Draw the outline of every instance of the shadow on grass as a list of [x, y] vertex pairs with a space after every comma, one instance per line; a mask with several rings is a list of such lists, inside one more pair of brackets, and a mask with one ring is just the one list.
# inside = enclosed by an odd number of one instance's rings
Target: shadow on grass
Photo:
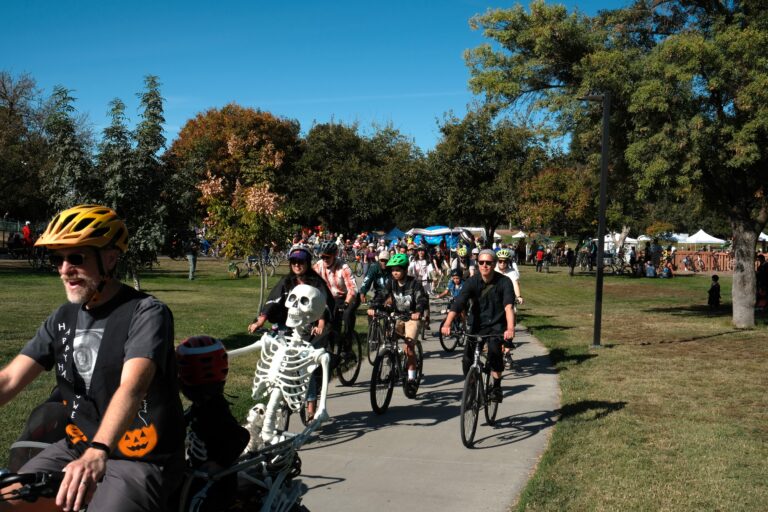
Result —
[[565, 365], [574, 364], [578, 365], [597, 356], [597, 354], [589, 353], [579, 353], [573, 354], [563, 349], [558, 348], [550, 350], [550, 356], [554, 365], [561, 364]]
[[656, 307], [644, 309], [643, 312], [654, 313], [664, 313], [676, 316], [688, 316], [711, 317], [715, 318], [720, 317], [730, 317], [733, 313], [731, 304], [724, 304], [719, 309], [715, 310], [710, 309], [708, 305], [698, 304], [697, 305], [668, 307]]
[[246, 333], [241, 334], [234, 334], [227, 337], [221, 340], [227, 350], [231, 350], [243, 347], [249, 345], [253, 344], [258, 338], [253, 335]]
[[614, 412], [621, 410], [628, 404], [624, 401], [616, 402], [587, 400], [569, 404], [562, 407], [558, 412], [561, 419], [569, 419], [578, 416], [582, 416], [579, 421], [591, 421], [601, 419]]
[[691, 342], [715, 338], [722, 336], [727, 335], [733, 334], [739, 332], [738, 330], [731, 330], [713, 334], [692, 337], [690, 338], [671, 340], [664, 340], [656, 342], [643, 342], [638, 344], [642, 346], [654, 345]]
[[535, 337], [537, 331], [555, 330], [562, 331], [573, 329], [573, 326], [566, 326], [550, 324], [541, 324], [543, 325], [531, 326], [529, 329]]

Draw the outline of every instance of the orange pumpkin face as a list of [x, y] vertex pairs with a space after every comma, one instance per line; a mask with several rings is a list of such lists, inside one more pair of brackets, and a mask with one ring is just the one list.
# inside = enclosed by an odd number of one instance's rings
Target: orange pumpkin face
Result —
[[158, 439], [156, 430], [153, 423], [147, 426], [126, 431], [118, 443], [118, 448], [123, 455], [127, 457], [138, 458], [150, 453], [155, 447]]
[[74, 424], [66, 424], [65, 431], [70, 440], [73, 445], [75, 445], [80, 442], [87, 442], [88, 440], [82, 431]]

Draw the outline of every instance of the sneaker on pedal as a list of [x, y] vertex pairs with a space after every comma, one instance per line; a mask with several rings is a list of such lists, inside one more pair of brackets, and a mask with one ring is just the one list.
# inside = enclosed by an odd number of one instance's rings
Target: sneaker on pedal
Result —
[[491, 402], [501, 403], [503, 400], [503, 393], [501, 388], [500, 387], [498, 388], [492, 388], [490, 394], [489, 398]]
[[414, 379], [409, 379], [406, 384], [405, 393], [406, 397], [411, 399], [415, 398], [418, 390], [418, 382]]
[[510, 351], [505, 354], [504, 359], [505, 366], [506, 368], [511, 370], [513, 367], [513, 361], [512, 352]]

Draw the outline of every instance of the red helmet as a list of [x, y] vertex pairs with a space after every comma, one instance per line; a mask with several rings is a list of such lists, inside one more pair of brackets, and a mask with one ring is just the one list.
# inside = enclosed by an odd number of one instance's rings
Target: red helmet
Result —
[[221, 341], [205, 335], [190, 337], [182, 341], [176, 349], [179, 378], [182, 384], [190, 386], [225, 382], [228, 371], [228, 359], [226, 350]]

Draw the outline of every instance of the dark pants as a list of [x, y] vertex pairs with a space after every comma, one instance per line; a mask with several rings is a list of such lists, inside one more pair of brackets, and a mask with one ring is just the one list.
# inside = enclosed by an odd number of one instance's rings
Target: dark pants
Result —
[[[481, 341], [487, 345], [488, 364], [491, 370], [498, 372], [503, 372], [504, 366], [502, 347], [504, 342], [502, 334], [497, 337], [487, 338]], [[469, 342], [464, 345], [464, 351], [462, 359], [462, 367], [465, 376], [472, 365], [474, 361], [474, 343]], [[491, 334], [489, 331], [476, 334]]]

